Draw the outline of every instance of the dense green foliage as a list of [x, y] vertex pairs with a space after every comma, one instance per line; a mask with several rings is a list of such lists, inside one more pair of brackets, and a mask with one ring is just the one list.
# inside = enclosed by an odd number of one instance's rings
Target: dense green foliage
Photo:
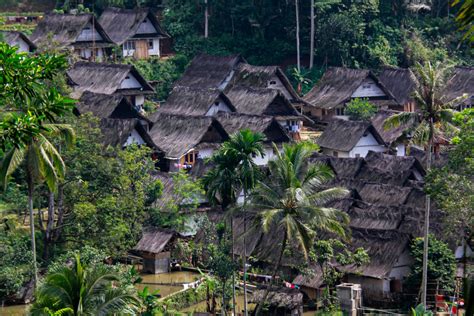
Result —
[[376, 114], [378, 110], [376, 106], [371, 103], [366, 99], [355, 98], [348, 103], [345, 109], [345, 114], [348, 115], [351, 120], [357, 120], [368, 121]]

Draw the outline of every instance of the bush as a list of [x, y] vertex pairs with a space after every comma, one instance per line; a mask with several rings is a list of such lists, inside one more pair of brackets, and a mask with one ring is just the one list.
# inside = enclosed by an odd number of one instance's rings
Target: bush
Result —
[[377, 112], [377, 107], [369, 102], [367, 99], [362, 99], [356, 98], [351, 100], [347, 106], [345, 113], [349, 116], [351, 120], [370, 120]]

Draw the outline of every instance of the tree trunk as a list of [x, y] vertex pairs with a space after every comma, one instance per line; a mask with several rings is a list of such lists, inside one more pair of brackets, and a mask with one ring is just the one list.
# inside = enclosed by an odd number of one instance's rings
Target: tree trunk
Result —
[[44, 242], [43, 249], [43, 259], [46, 263], [49, 260], [53, 234], [54, 223], [55, 209], [54, 198], [54, 194], [53, 192], [49, 192], [48, 201], [48, 214], [47, 225], [45, 231], [43, 232], [44, 238], [43, 237]]
[[211, 308], [210, 303], [211, 305], [210, 299], [211, 301], [210, 293], [209, 284], [207, 284], [206, 287], [206, 308], [208, 313], [211, 313]]
[[246, 190], [244, 190], [243, 214], [244, 218], [244, 228], [243, 243], [244, 247], [243, 262], [243, 279], [244, 287], [243, 285], [244, 291], [244, 316], [248, 316], [247, 305], [247, 292], [246, 271], [247, 267], [246, 246], [246, 216], [245, 212], [246, 208], [247, 196]]
[[[423, 257], [422, 276], [422, 280], [421, 289], [422, 293], [421, 302], [426, 310], [427, 296], [428, 269], [428, 256], [429, 242], [428, 238], [429, 234], [429, 229], [430, 209], [431, 203], [429, 194], [425, 194], [425, 212], [424, 235]], [[427, 158], [426, 165], [426, 169], [427, 173], [430, 171], [431, 167], [432, 145], [433, 139], [433, 133], [434, 129], [433, 125], [433, 121], [431, 119], [430, 124], [430, 132], [426, 154]]]
[[33, 273], [33, 283], [34, 289], [36, 289], [38, 280], [38, 275], [36, 257], [36, 253], [35, 230], [34, 224], [33, 203], [33, 199], [34, 185], [33, 180], [29, 176], [28, 183], [28, 206], [30, 221], [31, 244], [32, 248]]
[[[225, 282], [222, 282], [222, 305], [221, 309], [222, 315], [226, 315], [225, 298]], [[234, 299], [235, 301], [235, 297], [234, 295]], [[235, 312], [234, 315], [235, 316]]]
[[296, 37], [297, 55], [297, 69], [299, 73], [301, 71], [300, 56], [300, 47], [299, 28], [299, 13], [298, 0], [295, 0], [295, 4], [296, 20]]
[[315, 32], [315, 15], [314, 0], [311, 0], [310, 17], [311, 21], [310, 38], [310, 61], [309, 68], [312, 69], [314, 64], [314, 46], [315, 38], [314, 40]]
[[[235, 271], [233, 271], [232, 278], [232, 292], [233, 308], [233, 312], [235, 316], [236, 295], [235, 292]], [[231, 240], [232, 246], [231, 244], [232, 254], [232, 261], [234, 264], [235, 260], [234, 241], [233, 219], [233, 216], [231, 216]]]
[[258, 306], [255, 315], [258, 316], [261, 314], [261, 310], [263, 306], [267, 299], [269, 293], [272, 287], [274, 286], [276, 278], [277, 273], [281, 264], [285, 248], [286, 248], [287, 240], [287, 234], [285, 230], [283, 237], [282, 243], [282, 247], [279, 256], [279, 258], [275, 266], [275, 268], [273, 272], [270, 286], [267, 287], [263, 300], [263, 301], [258, 303]]
[[53, 237], [55, 241], [58, 241], [61, 235], [62, 231], [62, 227], [64, 219], [64, 184], [59, 184], [58, 187], [58, 205], [57, 209], [58, 213], [58, 217], [56, 225], [56, 229], [54, 231]]
[[205, 5], [204, 20], [205, 18], [204, 25], [204, 38], [208, 38], [208, 21], [209, 17], [208, 4], [208, 0], [204, 0]]

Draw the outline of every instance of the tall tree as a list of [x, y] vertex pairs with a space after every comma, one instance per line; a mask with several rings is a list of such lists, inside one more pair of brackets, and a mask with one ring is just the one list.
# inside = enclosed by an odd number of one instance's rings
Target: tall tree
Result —
[[313, 68], [314, 60], [314, 55], [315, 27], [315, 5], [314, 0], [310, 0], [310, 49], [310, 61], [309, 68], [311, 69]]
[[[457, 103], [459, 98], [446, 103], [443, 97], [442, 93], [446, 80], [448, 74], [449, 66], [440, 62], [433, 65], [429, 62], [423, 65], [416, 63], [416, 73], [420, 83], [414, 93], [414, 97], [418, 111], [414, 112], [403, 112], [389, 117], [384, 123], [384, 129], [390, 129], [405, 124], [414, 126], [410, 144], [417, 145], [425, 148], [426, 164], [427, 172], [431, 170], [432, 156], [434, 147], [439, 147], [440, 143], [457, 129], [450, 122], [453, 115], [453, 104]], [[424, 238], [423, 265], [421, 291], [421, 303], [426, 307], [426, 295], [428, 272], [428, 246], [429, 225], [431, 204], [430, 195], [426, 193], [425, 204]]]
[[[326, 207], [327, 202], [340, 198], [348, 194], [347, 190], [339, 187], [323, 189], [323, 185], [334, 176], [328, 166], [320, 164], [308, 165], [308, 159], [317, 148], [315, 144], [303, 142], [291, 145], [285, 145], [281, 153], [275, 146], [274, 151], [276, 158], [268, 163], [270, 175], [265, 181], [259, 181], [251, 198], [251, 202], [254, 209], [259, 210], [256, 214], [256, 219], [253, 229], [262, 230], [264, 234], [271, 234], [275, 236], [281, 236], [281, 244], [272, 276], [272, 284], [273, 284], [281, 264], [286, 248], [289, 244], [294, 245], [300, 249], [307, 260], [317, 230], [324, 230], [332, 232], [340, 236], [345, 236], [345, 230], [344, 223], [347, 223], [347, 215], [333, 208]], [[260, 302], [257, 314], [258, 315], [271, 287], [268, 287], [264, 298], [264, 302]]]
[[235, 161], [237, 162], [236, 173], [243, 191], [244, 198], [242, 208], [244, 220], [244, 234], [243, 239], [244, 249], [244, 253], [242, 257], [244, 278], [244, 315], [248, 316], [247, 305], [247, 295], [246, 272], [247, 261], [246, 242], [246, 235], [247, 225], [245, 212], [247, 204], [249, 192], [255, 187], [260, 174], [258, 167], [254, 161], [257, 156], [264, 157], [265, 153], [262, 144], [264, 139], [264, 135], [260, 133], [254, 133], [247, 129], [239, 132], [231, 136], [230, 140], [224, 143], [222, 147], [223, 154], [235, 157]]
[[299, 5], [298, 0], [295, 0], [295, 4], [296, 24], [296, 37], [297, 57], [297, 70], [300, 71], [301, 71], [300, 51], [300, 33], [299, 12]]

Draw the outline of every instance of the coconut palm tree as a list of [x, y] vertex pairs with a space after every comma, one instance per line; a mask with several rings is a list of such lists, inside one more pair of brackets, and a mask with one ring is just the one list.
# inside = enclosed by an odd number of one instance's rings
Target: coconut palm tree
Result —
[[139, 299], [133, 295], [119, 283], [119, 277], [116, 273], [112, 273], [106, 266], [100, 265], [93, 267], [87, 267], [82, 265], [79, 256], [76, 256], [75, 261], [72, 267], [64, 267], [48, 275], [36, 294], [36, 300], [29, 313], [34, 316], [45, 315], [45, 311], [55, 311], [67, 309], [73, 310], [66, 315], [72, 315], [76, 316], [83, 315], [135, 315], [140, 304]]
[[255, 186], [259, 177], [260, 173], [259, 169], [254, 160], [257, 156], [264, 157], [265, 153], [262, 144], [265, 137], [262, 133], [254, 133], [248, 129], [245, 129], [231, 136], [229, 141], [225, 142], [222, 147], [223, 154], [234, 158], [237, 163], [235, 170], [239, 183], [240, 188], [243, 190], [243, 204], [241, 208], [244, 218], [244, 233], [243, 237], [244, 253], [242, 258], [244, 277], [244, 315], [248, 315], [247, 308], [247, 299], [246, 268], [247, 264], [246, 243], [245, 237], [246, 233], [246, 219], [245, 212], [247, 204], [247, 198], [249, 193]]
[[[326, 230], [341, 236], [345, 236], [344, 223], [347, 223], [347, 215], [325, 205], [335, 199], [341, 198], [348, 194], [347, 190], [339, 187], [322, 189], [322, 185], [332, 178], [333, 174], [328, 166], [320, 164], [309, 165], [307, 161], [313, 152], [317, 149], [317, 145], [310, 143], [304, 142], [291, 145], [285, 145], [281, 154], [275, 145], [274, 152], [277, 158], [269, 162], [270, 177], [265, 181], [259, 181], [251, 197], [252, 208], [256, 210], [256, 219], [253, 229], [262, 230], [264, 234], [282, 235], [279, 251], [272, 276], [273, 284], [280, 267], [285, 250], [288, 244], [296, 245], [301, 251], [306, 259], [312, 246], [316, 230]], [[270, 288], [268, 288], [264, 299], [265, 301]], [[263, 304], [259, 304], [258, 314]]]
[[[433, 65], [429, 61], [424, 65], [416, 63], [416, 73], [420, 83], [414, 93], [414, 99], [416, 103], [417, 112], [403, 112], [389, 117], [384, 123], [384, 129], [391, 129], [406, 124], [412, 127], [412, 136], [409, 145], [415, 145], [425, 148], [426, 158], [426, 168], [428, 172], [431, 168], [432, 154], [434, 146], [438, 146], [450, 134], [454, 133], [456, 128], [450, 124], [451, 119], [453, 115], [453, 105], [460, 101], [460, 98], [447, 102], [443, 98], [442, 94], [450, 66], [438, 62]], [[428, 242], [430, 211], [431, 202], [429, 194], [426, 194], [425, 205], [424, 240], [423, 269], [422, 283], [421, 287], [422, 295], [421, 303], [426, 307], [426, 297], [428, 253]]]
[[28, 206], [30, 222], [30, 228], [33, 259], [33, 269], [34, 285], [36, 288], [37, 280], [36, 246], [35, 239], [35, 233], [33, 207], [33, 196], [35, 184], [44, 180], [51, 191], [54, 192], [58, 181], [64, 177], [65, 166], [60, 154], [49, 138], [53, 136], [62, 136], [68, 145], [73, 142], [74, 132], [72, 128], [66, 124], [43, 124], [42, 131], [28, 142], [25, 147], [17, 148], [15, 147], [6, 152], [0, 166], [0, 181], [5, 188], [9, 176], [24, 162], [26, 173], [28, 192]]

